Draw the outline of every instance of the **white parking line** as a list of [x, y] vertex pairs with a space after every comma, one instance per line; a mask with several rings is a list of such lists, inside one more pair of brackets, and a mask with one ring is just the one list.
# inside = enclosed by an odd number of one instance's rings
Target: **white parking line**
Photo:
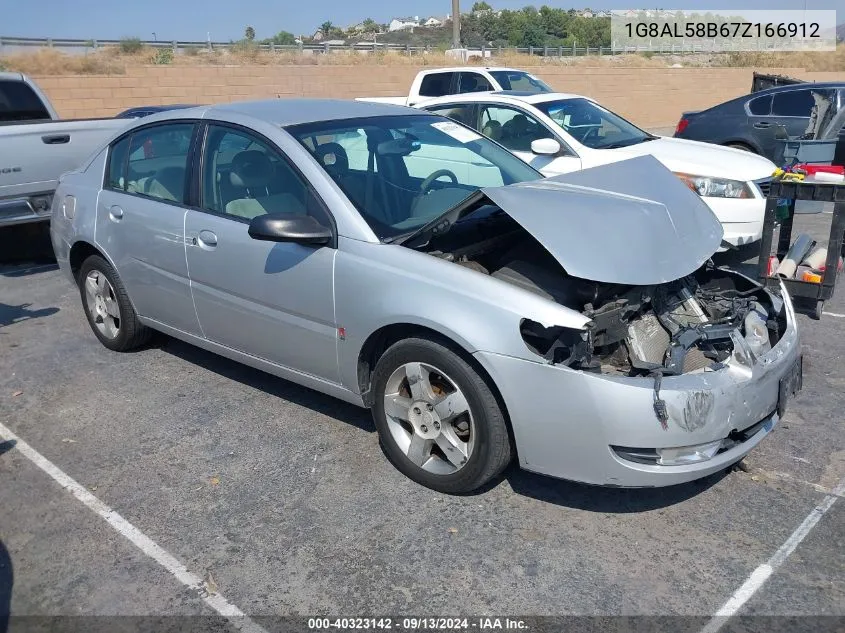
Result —
[[762, 586], [787, 559], [815, 526], [824, 514], [828, 512], [837, 500], [845, 494], [845, 478], [843, 478], [830, 494], [825, 497], [820, 504], [816, 506], [798, 527], [768, 561], [757, 567], [743, 584], [717, 612], [700, 633], [717, 633]]
[[823, 315], [825, 315], [840, 318], [845, 318], [845, 314], [836, 313], [830, 312], [823, 312]]
[[85, 505], [105, 520], [118, 532], [149, 557], [156, 561], [181, 583], [193, 591], [217, 613], [229, 619], [237, 629], [249, 633], [267, 633], [265, 629], [259, 626], [219, 593], [209, 593], [203, 580], [198, 576], [190, 571], [179, 561], [133, 525], [39, 453], [4, 425], [0, 422], [0, 438], [14, 442], [17, 450]]

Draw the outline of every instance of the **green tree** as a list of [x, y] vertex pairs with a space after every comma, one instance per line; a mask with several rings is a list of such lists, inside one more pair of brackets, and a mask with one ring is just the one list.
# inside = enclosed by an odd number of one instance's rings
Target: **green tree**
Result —
[[379, 25], [372, 18], [368, 18], [363, 21], [362, 25], [364, 33], [376, 33], [380, 31]]
[[247, 26], [245, 30], [245, 39], [249, 41], [253, 41], [255, 38], [255, 29], [251, 26]]
[[325, 37], [327, 36], [335, 30], [334, 24], [330, 21], [326, 21], [322, 23], [319, 29]]
[[471, 9], [471, 13], [475, 14], [485, 12], [492, 12], [492, 7], [486, 2], [482, 0], [474, 3]]
[[267, 40], [264, 41], [264, 43], [272, 43], [276, 45], [292, 45], [296, 43], [296, 37], [292, 33], [285, 31], [280, 31], [275, 35]]

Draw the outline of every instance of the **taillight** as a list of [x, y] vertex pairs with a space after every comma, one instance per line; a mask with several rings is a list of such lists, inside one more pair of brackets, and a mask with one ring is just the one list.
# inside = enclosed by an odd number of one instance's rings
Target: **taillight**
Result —
[[681, 118], [676, 127], [675, 136], [677, 136], [683, 132], [687, 128], [689, 124], [689, 120], [685, 118]]

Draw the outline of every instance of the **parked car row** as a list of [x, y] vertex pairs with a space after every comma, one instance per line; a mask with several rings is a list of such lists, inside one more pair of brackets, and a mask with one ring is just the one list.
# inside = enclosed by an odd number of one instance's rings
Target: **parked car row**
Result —
[[[550, 94], [536, 99], [510, 92], [439, 104], [463, 123], [422, 109], [356, 101], [279, 100], [171, 110], [131, 121], [60, 182], [52, 207], [51, 236], [58, 263], [79, 291], [83, 309], [97, 339], [115, 352], [137, 348], [156, 330], [371, 410], [386, 454], [401, 472], [423, 485], [452, 494], [476, 490], [516, 459], [527, 470], [587, 483], [618, 486], [663, 486], [700, 478], [737, 462], [772, 430], [801, 381], [800, 345], [793, 307], [784, 288], [770, 290], [734, 271], [713, 266], [709, 257], [722, 246], [726, 230], [707, 203], [711, 186], [737, 204], [760, 200], [752, 172], [704, 172], [689, 158], [678, 175], [641, 147], [663, 147], [663, 160], [672, 161], [690, 142], [656, 139], [582, 96]], [[545, 179], [530, 163], [548, 167], [559, 159], [568, 173]], [[749, 154], [713, 147], [731, 158]], [[529, 114], [545, 129], [541, 135], [530, 125]]]

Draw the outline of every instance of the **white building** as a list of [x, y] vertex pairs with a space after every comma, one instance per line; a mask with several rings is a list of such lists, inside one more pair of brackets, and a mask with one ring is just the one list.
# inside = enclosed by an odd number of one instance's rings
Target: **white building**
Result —
[[415, 27], [420, 26], [420, 20], [418, 16], [413, 17], [415, 18], [396, 18], [392, 19], [388, 26], [388, 31], [392, 32], [400, 30], [412, 29]]
[[423, 24], [423, 26], [430, 27], [439, 27], [443, 25], [443, 21], [439, 19], [434, 17], [429, 17]]

